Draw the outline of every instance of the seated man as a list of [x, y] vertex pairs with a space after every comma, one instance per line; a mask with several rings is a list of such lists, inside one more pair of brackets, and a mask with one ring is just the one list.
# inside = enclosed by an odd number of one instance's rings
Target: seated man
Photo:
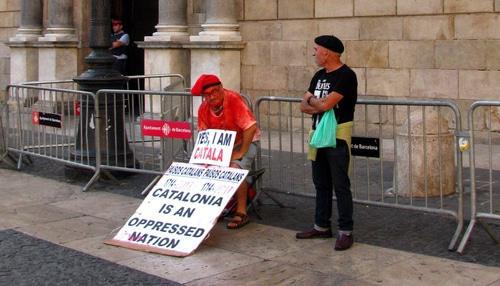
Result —
[[[208, 129], [219, 129], [236, 131], [236, 137], [231, 159], [230, 167], [239, 168], [250, 170], [257, 151], [260, 132], [254, 115], [241, 96], [236, 92], [223, 88], [222, 84], [218, 77], [211, 74], [205, 74], [200, 76], [192, 88], [191, 93], [197, 96], [203, 96], [203, 101], [198, 110], [198, 128], [200, 131]], [[247, 224], [249, 220], [247, 213], [247, 200], [248, 182], [244, 181], [238, 189], [236, 193], [237, 204], [235, 213], [227, 225], [227, 229], [234, 229], [239, 228]]]

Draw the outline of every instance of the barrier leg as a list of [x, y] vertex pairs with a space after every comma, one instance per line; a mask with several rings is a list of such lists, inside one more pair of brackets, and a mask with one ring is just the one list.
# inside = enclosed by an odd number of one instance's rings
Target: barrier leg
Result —
[[470, 236], [475, 225], [476, 221], [475, 219], [472, 219], [470, 222], [468, 227], [463, 237], [457, 250], [457, 251], [459, 254], [463, 254], [464, 249], [466, 245], [469, 240]]
[[2, 162], [9, 166], [10, 167], [15, 169], [16, 167], [16, 160], [13, 156], [9, 151], [6, 151], [4, 154], [0, 155], [0, 162]]
[[449, 252], [450, 251], [453, 251], [456, 247], [456, 245], [458, 241], [460, 235], [463, 229], [463, 220], [462, 220], [458, 223], [457, 228], [452, 238], [448, 247]]
[[484, 222], [480, 220], [478, 220], [478, 221], [483, 228], [485, 230], [492, 240], [496, 242], [496, 244], [500, 244], [500, 240], [495, 236], [491, 230], [491, 228]]
[[255, 204], [255, 200], [252, 200], [249, 205], [248, 208], [248, 209], [252, 209], [252, 210], [256, 215], [259, 220], [262, 220], [262, 217], [259, 212]]
[[23, 155], [24, 154], [20, 153], [17, 161], [17, 169], [20, 170], [22, 166], [23, 159]]
[[97, 169], [95, 173], [88, 183], [83, 187], [82, 191], [84, 192], [88, 191], [91, 186], [100, 178], [100, 173], [101, 173], [100, 169]]
[[155, 177], [151, 183], [141, 192], [141, 196], [142, 194], [143, 196], [148, 194], [152, 187], [159, 181], [162, 176], [158, 176], [156, 177]]

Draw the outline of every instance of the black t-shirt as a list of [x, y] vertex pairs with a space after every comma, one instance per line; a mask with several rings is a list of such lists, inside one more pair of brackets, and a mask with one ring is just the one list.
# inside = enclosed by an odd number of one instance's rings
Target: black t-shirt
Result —
[[[323, 98], [334, 91], [341, 94], [343, 97], [334, 108], [334, 110], [338, 124], [344, 123], [353, 120], [355, 106], [357, 99], [357, 77], [353, 70], [345, 64], [333, 72], [328, 72], [324, 69], [319, 70], [312, 78], [308, 91], [316, 97], [319, 98]], [[314, 115], [313, 116], [313, 129], [315, 129], [317, 115], [319, 121], [323, 113], [319, 113]]]

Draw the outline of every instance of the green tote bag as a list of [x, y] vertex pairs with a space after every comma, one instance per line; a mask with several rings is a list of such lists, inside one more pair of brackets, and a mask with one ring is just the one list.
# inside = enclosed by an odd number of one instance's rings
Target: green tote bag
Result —
[[336, 147], [336, 131], [337, 123], [333, 109], [329, 109], [328, 111], [324, 113], [311, 138], [310, 145], [315, 148]]

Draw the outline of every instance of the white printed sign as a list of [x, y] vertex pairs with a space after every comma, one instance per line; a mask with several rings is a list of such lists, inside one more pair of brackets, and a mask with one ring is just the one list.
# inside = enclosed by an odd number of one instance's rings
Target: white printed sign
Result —
[[231, 131], [215, 129], [207, 129], [199, 132], [196, 141], [189, 163], [198, 164], [216, 165], [217, 166], [228, 167], [230, 163], [233, 147], [236, 136], [236, 131]]
[[175, 256], [188, 256], [201, 244], [217, 221], [218, 217], [228, 202], [247, 175], [248, 171], [234, 168], [206, 167], [198, 165], [174, 162], [159, 181], [152, 189], [136, 211], [114, 237], [105, 243], [129, 248]]

